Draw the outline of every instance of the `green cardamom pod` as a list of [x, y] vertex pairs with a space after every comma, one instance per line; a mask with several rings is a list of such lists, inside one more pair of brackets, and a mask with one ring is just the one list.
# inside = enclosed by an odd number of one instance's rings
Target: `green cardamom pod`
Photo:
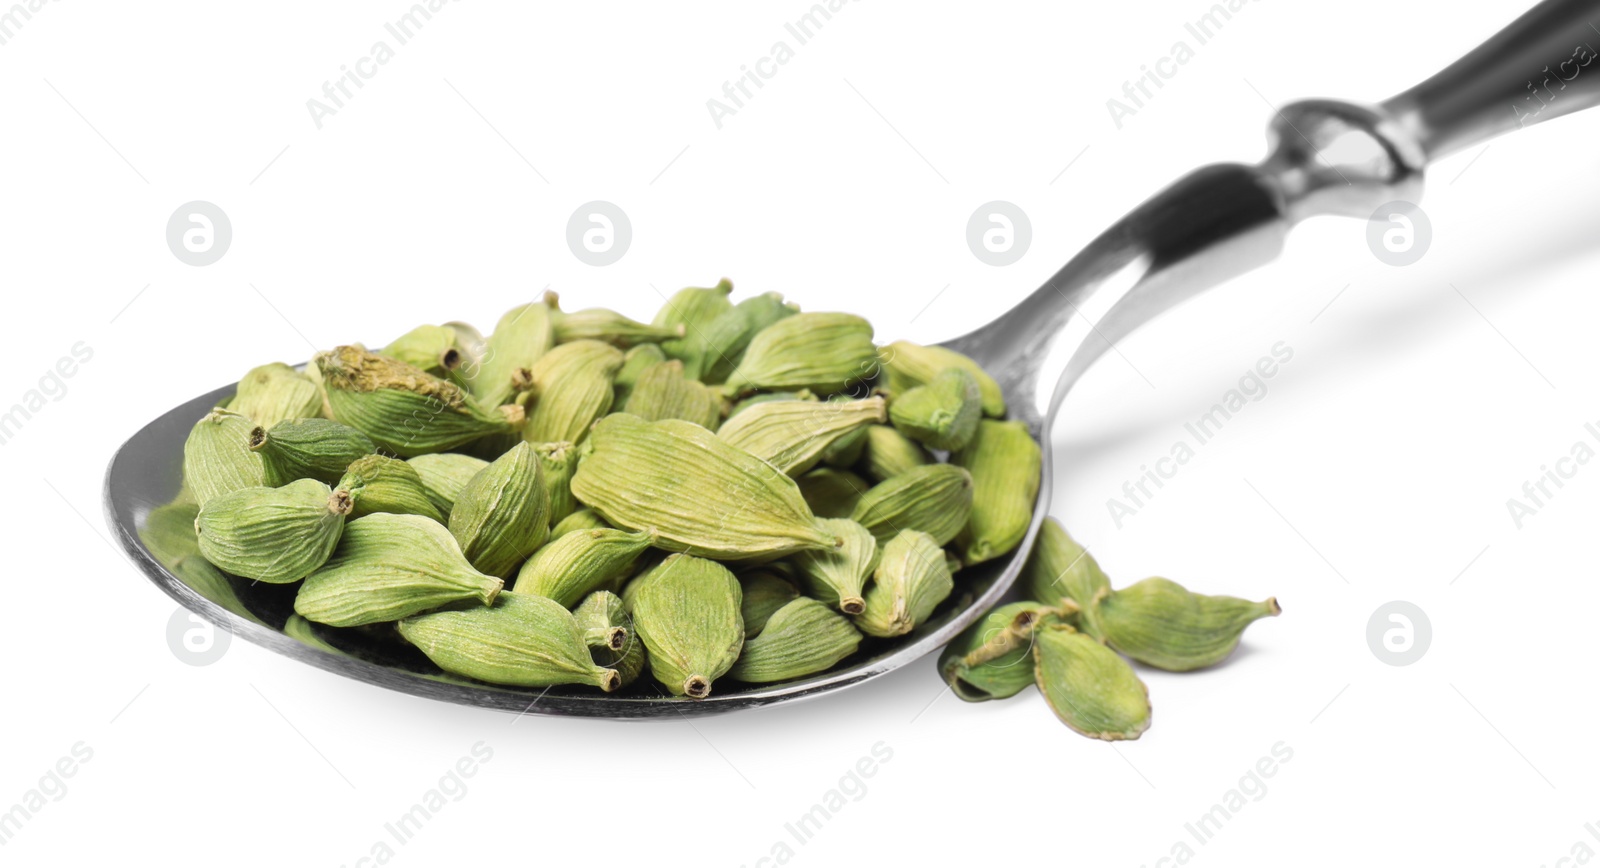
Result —
[[503, 315], [484, 345], [481, 361], [467, 376], [472, 385], [473, 394], [484, 406], [498, 406], [510, 403], [528, 380], [531, 369], [555, 344], [550, 308], [540, 301], [514, 307]]
[[855, 652], [863, 635], [846, 619], [817, 600], [801, 597], [786, 604], [772, 615], [759, 635], [748, 640], [729, 674], [731, 678], [749, 683], [767, 683], [797, 678], [826, 670]]
[[804, 499], [816, 516], [824, 518], [847, 518], [851, 516], [861, 498], [871, 487], [869, 483], [853, 472], [832, 468], [820, 468], [799, 476], [796, 481]]
[[631, 392], [625, 407], [626, 412], [649, 421], [676, 419], [692, 422], [710, 430], [716, 430], [722, 415], [722, 398], [717, 390], [697, 381], [685, 378], [683, 363], [677, 359], [654, 365], [640, 374]]
[[1147, 688], [1128, 663], [1105, 645], [1065, 624], [1051, 624], [1035, 631], [1032, 651], [1037, 686], [1054, 712], [1069, 728], [1088, 737], [1110, 741], [1136, 739], [1150, 726], [1151, 712]]
[[570, 313], [552, 309], [552, 317], [555, 339], [558, 344], [581, 340], [597, 340], [624, 349], [643, 343], [654, 343], [684, 337], [686, 330], [683, 324], [661, 326], [637, 322], [615, 311], [603, 308], [591, 308]]
[[751, 638], [760, 633], [772, 615], [789, 602], [800, 596], [794, 585], [767, 569], [755, 569], [738, 576], [742, 590], [741, 611], [746, 639]]
[[1189, 671], [1213, 665], [1225, 659], [1236, 647], [1244, 630], [1257, 619], [1278, 615], [1282, 611], [1274, 597], [1258, 602], [1227, 596], [1211, 596], [1192, 593], [1176, 582], [1155, 576], [1101, 596], [1090, 608], [1095, 610], [1108, 645], [1135, 660], [1168, 671]]
[[462, 491], [449, 515], [448, 528], [475, 569], [490, 575], [508, 577], [548, 538], [548, 497], [543, 476], [543, 467], [531, 444], [521, 443], [491, 463], [472, 478]]
[[885, 419], [885, 404], [882, 398], [875, 397], [863, 400], [839, 402], [779, 401], [760, 404], [727, 421], [716, 432], [720, 440], [769, 462], [784, 473], [795, 476], [813, 468], [827, 447], [844, 435]]
[[614, 407], [625, 407], [641, 375], [646, 371], [668, 360], [666, 355], [658, 344], [642, 344], [631, 348], [624, 353], [623, 362], [613, 379]]
[[255, 426], [249, 417], [232, 411], [217, 408], [197, 422], [191, 430], [184, 445], [183, 472], [185, 485], [193, 494], [198, 504], [203, 505], [213, 497], [246, 488], [259, 487], [265, 485], [265, 472], [261, 456], [248, 448], [250, 435]]
[[334, 419], [362, 431], [378, 446], [403, 458], [448, 449], [488, 435], [513, 432], [522, 423], [522, 409], [514, 405], [486, 409], [453, 382], [435, 377], [404, 363], [351, 346], [340, 346], [332, 351], [317, 353], [313, 360], [322, 378]]
[[269, 428], [257, 425], [249, 434], [248, 447], [262, 456], [265, 485], [274, 487], [281, 486], [298, 479], [313, 479], [330, 484], [337, 483], [351, 463], [377, 450], [372, 440], [356, 429], [320, 417], [280, 421]]
[[974, 498], [974, 480], [965, 468], [951, 464], [933, 464], [914, 468], [878, 484], [862, 495], [851, 515], [852, 519], [864, 525], [883, 544], [903, 530], [916, 530], [928, 533], [940, 547], [951, 541], [967, 525]]
[[982, 416], [981, 397], [977, 380], [963, 368], [946, 368], [923, 385], [914, 387], [896, 395], [890, 407], [890, 417], [895, 427], [907, 435], [933, 448], [950, 451], [960, 450], [970, 441]]
[[1060, 621], [1061, 612], [1057, 608], [1033, 601], [1019, 601], [994, 608], [944, 648], [938, 664], [941, 673], [956, 695], [963, 700], [973, 702], [1012, 697], [1035, 683], [1032, 647], [1034, 632], [1044, 624]]
[[581, 442], [595, 421], [610, 411], [614, 397], [612, 378], [622, 364], [623, 353], [615, 347], [594, 340], [578, 340], [558, 346], [544, 355], [531, 369], [531, 381], [539, 396], [524, 429], [524, 439], [530, 442]]
[[723, 442], [703, 427], [679, 420], [648, 422], [620, 412], [601, 419], [592, 430], [589, 453], [581, 460], [571, 488], [575, 496], [618, 528], [656, 531], [661, 537], [660, 547], [708, 557], [739, 560], [761, 557], [780, 557], [803, 549], [833, 547], [840, 542], [820, 525], [803, 500], [794, 481], [763, 460]]
[[425, 494], [441, 516], [447, 516], [464, 488], [474, 475], [488, 465], [488, 461], [474, 456], [457, 453], [432, 453], [413, 457], [406, 461], [416, 472]]
[[819, 523], [843, 541], [843, 545], [837, 548], [801, 552], [793, 556], [793, 563], [811, 596], [850, 615], [861, 614], [865, 607], [863, 589], [878, 562], [878, 545], [872, 533], [857, 522], [847, 519], [820, 519]]
[[[766, 292], [743, 300], [734, 306], [744, 313], [750, 328], [750, 337], [776, 322], [794, 315], [800, 312], [799, 305], [786, 301], [779, 292]], [[746, 346], [738, 346], [735, 351], [729, 353], [735, 365], [743, 353]]]
[[529, 593], [547, 597], [570, 608], [598, 589], [615, 589], [630, 575], [639, 558], [655, 542], [651, 533], [606, 529], [577, 531], [557, 538], [538, 550], [522, 565], [513, 588], [517, 593]]
[[998, 418], [1005, 416], [1006, 401], [999, 385], [977, 362], [958, 352], [937, 346], [924, 346], [905, 341], [898, 341], [881, 348], [880, 357], [890, 391], [897, 395], [929, 382], [947, 368], [959, 368], [969, 373], [978, 383], [983, 413], [988, 416]]
[[1054, 517], [1045, 517], [1020, 579], [1022, 592], [1031, 599], [1052, 603], [1070, 600], [1079, 610], [1077, 627], [1097, 640], [1105, 637], [1100, 625], [1098, 601], [1112, 590], [1109, 579], [1089, 552], [1070, 537]]
[[350, 492], [355, 504], [350, 517], [357, 518], [377, 513], [413, 514], [441, 523], [446, 519], [430, 498], [419, 474], [407, 461], [374, 454], [357, 459], [349, 465], [336, 487]]
[[307, 576], [295, 599], [294, 611], [310, 620], [333, 626], [353, 626], [397, 620], [451, 603], [474, 600], [490, 605], [501, 591], [503, 580], [474, 570], [449, 532], [441, 524], [419, 516], [384, 513], [349, 521], [332, 556], [321, 568]]
[[869, 478], [881, 482], [917, 467], [935, 463], [935, 457], [918, 443], [890, 425], [875, 425], [867, 427], [863, 451], [858, 464]]
[[578, 451], [572, 442], [559, 441], [552, 443], [540, 443], [534, 445], [535, 452], [543, 469], [543, 478], [547, 494], [548, 520], [553, 525], [571, 514], [578, 507], [570, 489], [571, 478], [575, 474], [579, 458]]
[[229, 573], [258, 581], [279, 584], [298, 581], [325, 564], [340, 539], [352, 502], [349, 491], [335, 490], [315, 479], [302, 479], [278, 488], [247, 488], [212, 498], [200, 509], [195, 522], [200, 552], [213, 564]]
[[259, 426], [270, 427], [284, 420], [319, 417], [323, 410], [323, 395], [316, 382], [291, 366], [281, 363], [272, 363], [252, 369], [239, 381], [234, 398], [228, 404], [229, 409], [247, 417]]
[[608, 529], [610, 525], [593, 509], [586, 507], [575, 511], [559, 521], [552, 529], [549, 538], [556, 539], [574, 531], [581, 530]]
[[459, 347], [456, 330], [450, 326], [424, 325], [411, 330], [384, 347], [379, 353], [435, 376], [446, 377], [463, 365], [464, 357]]
[[763, 329], [754, 336], [737, 368], [727, 378], [724, 388], [730, 395], [757, 390], [806, 388], [819, 394], [831, 394], [868, 380], [877, 369], [877, 350], [872, 341], [873, 330], [870, 323], [858, 316], [841, 313], [800, 313], [783, 319]]
[[974, 484], [970, 517], [958, 543], [963, 562], [970, 565], [1004, 555], [1016, 547], [1025, 535], [1032, 519], [1040, 483], [1042, 455], [1039, 445], [1024, 422], [983, 420], [971, 442], [962, 450], [951, 455], [951, 462], [970, 471]]
[[732, 667], [744, 642], [740, 585], [729, 570], [716, 562], [676, 553], [630, 584], [626, 601], [632, 613], [637, 634], [645, 644], [653, 676], [672, 693], [700, 700], [710, 695], [713, 682]]
[[733, 403], [727, 413], [728, 421], [745, 411], [762, 404], [777, 401], [796, 401], [815, 402], [819, 400], [811, 391], [802, 389], [795, 391], [758, 392]]
[[653, 325], [669, 327], [685, 326], [684, 337], [666, 341], [661, 345], [667, 357], [684, 362], [686, 376], [692, 379], [704, 379], [714, 363], [728, 353], [734, 345], [745, 339], [749, 324], [744, 312], [737, 310], [728, 297], [732, 291], [732, 283], [725, 279], [712, 288], [689, 287], [676, 292], [656, 314]]
[[623, 601], [613, 593], [604, 590], [592, 593], [579, 604], [573, 613], [584, 632], [593, 663], [616, 670], [619, 677], [619, 687], [625, 687], [633, 682], [644, 670], [647, 660], [645, 648], [632, 626], [632, 618], [627, 612]]
[[445, 672], [491, 683], [527, 687], [544, 687], [566, 684], [587, 684], [611, 693], [621, 685], [617, 671], [595, 664], [574, 614], [549, 599], [505, 592], [492, 606], [456, 611], [445, 611], [408, 617], [399, 622], [399, 632]]
[[855, 624], [865, 634], [880, 637], [892, 637], [907, 634], [928, 617], [953, 590], [952, 576], [943, 551], [933, 537], [917, 530], [905, 530], [897, 534], [884, 545], [872, 586], [866, 590], [864, 610], [854, 617]]
[[716, 336], [712, 341], [715, 351], [707, 354], [709, 362], [701, 378], [708, 383], [721, 383], [727, 379], [742, 360], [753, 337], [766, 327], [799, 312], [799, 306], [783, 301], [780, 293], [768, 292], [744, 300], [736, 304], [733, 312], [723, 314], [713, 321], [707, 332]]

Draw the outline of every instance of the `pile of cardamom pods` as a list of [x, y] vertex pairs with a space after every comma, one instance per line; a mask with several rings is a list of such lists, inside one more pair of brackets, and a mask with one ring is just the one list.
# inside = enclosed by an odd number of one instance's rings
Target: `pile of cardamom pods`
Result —
[[869, 645], [908, 635], [954, 593], [959, 569], [1011, 553], [1026, 534], [1038, 489], [1042, 456], [1024, 423], [1006, 420], [1002, 390], [973, 360], [946, 349], [901, 342], [878, 346], [868, 321], [846, 313], [803, 312], [774, 292], [733, 303], [728, 281], [676, 292], [650, 324], [602, 308], [565, 312], [553, 294], [507, 312], [487, 337], [462, 322], [418, 327], [376, 351], [352, 344], [317, 353], [304, 371], [274, 363], [247, 372], [232, 399], [194, 424], [184, 448], [185, 503], [192, 504], [198, 553], [210, 565], [241, 580], [298, 585], [287, 633], [314, 641], [309, 621], [336, 630], [387, 625], [450, 676], [514, 686], [589, 685], [610, 693], [649, 673], [670, 694], [704, 699], [720, 678], [758, 685], [823, 673]]

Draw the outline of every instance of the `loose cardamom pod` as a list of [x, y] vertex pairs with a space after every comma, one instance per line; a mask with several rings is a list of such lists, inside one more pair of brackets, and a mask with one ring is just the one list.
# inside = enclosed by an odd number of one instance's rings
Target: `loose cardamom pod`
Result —
[[655, 678], [672, 693], [700, 700], [711, 694], [713, 682], [732, 667], [744, 642], [744, 629], [740, 612], [741, 587], [731, 572], [716, 562], [676, 553], [631, 584], [627, 601], [633, 615], [636, 631], [648, 650], [649, 664]]
[[862, 638], [861, 633], [846, 619], [817, 600], [801, 597], [786, 604], [772, 615], [759, 635], [748, 640], [728, 676], [749, 683], [766, 683], [797, 678], [826, 670], [855, 652]]
[[686, 329], [683, 324], [660, 326], [637, 322], [615, 311], [603, 308], [591, 308], [570, 313], [552, 309], [552, 317], [555, 339], [558, 344], [581, 340], [596, 340], [624, 349], [643, 343], [654, 343], [684, 337]]
[[719, 439], [769, 462], [786, 474], [797, 476], [815, 465], [826, 448], [841, 437], [874, 422], [885, 420], [885, 405], [882, 398], [874, 397], [863, 400], [838, 402], [776, 401], [758, 405], [724, 423], [716, 432]]
[[539, 443], [533, 447], [543, 469], [543, 476], [548, 502], [548, 521], [553, 525], [569, 515], [578, 507], [570, 489], [571, 478], [575, 474], [579, 457], [578, 452], [573, 443], [563, 441], [551, 443]]
[[796, 481], [804, 499], [816, 516], [824, 518], [847, 518], [851, 516], [861, 498], [871, 487], [868, 482], [850, 471], [831, 468], [820, 468], [799, 476]]
[[972, 359], [958, 352], [939, 346], [924, 346], [905, 341], [898, 341], [881, 348], [880, 357], [890, 390], [897, 395], [931, 381], [941, 372], [952, 367], [965, 370], [975, 378], [979, 386], [982, 408], [985, 415], [997, 418], [1004, 417], [1006, 404], [1003, 394], [997, 382]]
[[435, 376], [446, 377], [462, 365], [463, 355], [459, 348], [456, 330], [450, 326], [424, 325], [411, 330], [393, 341], [380, 350], [380, 354], [394, 359]]
[[1011, 697], [1035, 683], [1032, 647], [1034, 632], [1044, 624], [1059, 621], [1061, 613], [1057, 608], [1033, 601], [1019, 601], [995, 608], [961, 634], [944, 649], [939, 661], [940, 672], [959, 698], [972, 702]]
[[1105, 645], [1065, 624], [1049, 624], [1034, 633], [1033, 649], [1036, 683], [1053, 711], [1071, 729], [1088, 737], [1111, 741], [1137, 738], [1150, 726], [1151, 712], [1147, 689], [1128, 663]]
[[890, 409], [890, 417], [898, 430], [932, 448], [953, 451], [962, 449], [973, 437], [982, 414], [981, 397], [977, 380], [963, 368], [946, 368], [923, 385], [914, 387], [896, 395]]
[[213, 564], [230, 573], [254, 580], [278, 584], [298, 581], [325, 564], [340, 539], [352, 503], [349, 491], [336, 491], [316, 479], [302, 479], [278, 488], [247, 488], [212, 498], [200, 509], [195, 522], [200, 552]]
[[1236, 647], [1244, 630], [1257, 619], [1278, 615], [1282, 611], [1274, 597], [1258, 602], [1227, 596], [1208, 596], [1191, 592], [1175, 582], [1155, 576], [1101, 596], [1094, 608], [1108, 645], [1135, 660], [1168, 671], [1189, 671], [1213, 665], [1225, 659]]
[[1024, 536], [1031, 521], [1039, 490], [1042, 460], [1040, 447], [1024, 422], [983, 420], [966, 448], [951, 455], [951, 462], [969, 470], [974, 483], [970, 517], [959, 541], [962, 559], [969, 565], [995, 558], [1013, 550]]
[[514, 406], [486, 409], [453, 382], [434, 377], [406, 364], [353, 346], [340, 346], [333, 351], [317, 353], [313, 361], [321, 375], [334, 419], [364, 432], [378, 446], [403, 458], [448, 449], [488, 435], [513, 432], [522, 422], [522, 408]]
[[399, 622], [399, 632], [444, 671], [490, 683], [527, 687], [545, 687], [564, 684], [589, 684], [609, 693], [621, 686], [618, 672], [594, 663], [580, 626], [572, 613], [553, 601], [536, 596], [505, 593], [492, 606], [456, 611], [445, 611], [408, 617]]
[[666, 361], [667, 357], [659, 345], [653, 344], [642, 344], [625, 351], [623, 358], [623, 362], [613, 379], [614, 407], [625, 407], [641, 375], [646, 371]]
[[793, 556], [793, 563], [811, 596], [850, 615], [860, 614], [864, 609], [863, 588], [876, 567], [879, 553], [876, 539], [865, 527], [850, 519], [820, 519], [819, 523], [844, 542], [839, 548], [801, 552]]
[[573, 613], [584, 633], [593, 663], [618, 671], [619, 687], [627, 687], [642, 673], [647, 660], [645, 648], [632, 626], [632, 621], [621, 599], [610, 591], [593, 592], [579, 604]]
[[840, 541], [821, 527], [802, 498], [795, 482], [761, 459], [726, 444], [701, 426], [679, 420], [647, 422], [629, 414], [614, 414], [601, 419], [592, 430], [589, 454], [581, 460], [572, 485], [573, 494], [618, 528], [659, 532], [661, 547], [709, 557], [731, 559], [774, 558], [805, 549], [833, 547]]
[[1097, 640], [1105, 637], [1100, 625], [1098, 601], [1112, 590], [1109, 579], [1089, 552], [1070, 537], [1054, 517], [1045, 517], [1020, 579], [1020, 587], [1028, 598], [1054, 604], [1060, 601], [1071, 601], [1079, 610], [1077, 627]]
[[530, 442], [581, 442], [595, 421], [610, 411], [614, 396], [612, 378], [622, 364], [623, 354], [613, 346], [593, 340], [580, 340], [559, 345], [541, 357], [531, 370], [531, 380], [539, 396], [524, 429], [524, 439]]
[[890, 425], [871, 425], [866, 430], [864, 447], [858, 465], [869, 478], [881, 482], [917, 467], [934, 463], [936, 459], [923, 447]]
[[772, 615], [789, 602], [800, 596], [794, 585], [767, 569], [757, 569], [738, 576], [742, 590], [741, 614], [747, 639], [760, 633]]
[[447, 516], [461, 492], [474, 475], [488, 465], [488, 461], [474, 456], [457, 453], [432, 453], [408, 458], [407, 463], [416, 471], [425, 494], [441, 516]]
[[261, 456], [248, 448], [250, 434], [255, 427], [249, 417], [218, 407], [197, 422], [190, 431], [184, 446], [183, 471], [185, 484], [201, 506], [214, 497], [245, 488], [264, 486], [265, 472]]
[[531, 444], [521, 443], [483, 469], [469, 481], [457, 499], [448, 519], [448, 528], [475, 569], [490, 575], [508, 578], [524, 560], [546, 541], [549, 529], [548, 497], [543, 476], [543, 468]]
[[519, 593], [529, 593], [547, 597], [570, 608], [597, 589], [616, 589], [631, 573], [638, 559], [654, 542], [652, 534], [611, 529], [579, 530], [557, 538], [537, 550], [522, 566], [512, 589]]
[[350, 464], [336, 486], [350, 492], [355, 503], [350, 517], [357, 518], [377, 513], [413, 514], [441, 523], [445, 520], [430, 498], [418, 472], [406, 461], [375, 454], [358, 459]]
[[686, 329], [683, 337], [664, 342], [661, 346], [668, 358], [683, 361], [687, 378], [709, 381], [706, 375], [717, 362], [730, 353], [735, 345], [747, 339], [749, 323], [744, 312], [737, 310], [728, 298], [732, 291], [732, 283], [725, 279], [712, 288], [686, 288], [675, 293], [658, 312], [653, 322], [658, 326], [673, 327], [681, 325]]
[[592, 509], [586, 507], [573, 512], [552, 527], [549, 539], [558, 539], [563, 536], [574, 531], [583, 530], [606, 529], [610, 527], [600, 515]]
[[844, 391], [851, 383], [860, 383], [870, 378], [877, 368], [877, 351], [872, 342], [873, 326], [861, 317], [840, 313], [802, 313], [788, 317], [768, 326], [754, 336], [737, 368], [727, 378], [724, 389], [730, 394], [759, 390], [806, 388], [821, 395]]
[[248, 447], [262, 457], [265, 485], [278, 487], [298, 479], [313, 479], [330, 484], [337, 483], [351, 463], [377, 450], [372, 440], [356, 429], [333, 421], [319, 418], [306, 418], [278, 422], [270, 427], [256, 426], [249, 435]]
[[493, 602], [503, 586], [503, 580], [474, 570], [449, 532], [441, 524], [419, 516], [384, 513], [349, 521], [329, 561], [306, 578], [295, 599], [295, 612], [310, 620], [333, 626], [352, 626], [396, 620], [455, 602], [475, 600], [487, 605]]
[[872, 586], [866, 590], [864, 610], [854, 617], [855, 625], [865, 634], [881, 637], [892, 637], [909, 633], [933, 611], [953, 591], [953, 580], [943, 552], [933, 537], [917, 530], [906, 530], [897, 534], [884, 545]]
[[716, 430], [722, 414], [722, 399], [718, 391], [697, 381], [686, 379], [682, 361], [672, 360], [654, 366], [640, 374], [631, 392], [625, 407], [626, 412], [649, 421], [676, 419], [692, 422], [710, 430]]
[[914, 468], [878, 484], [862, 495], [850, 517], [871, 531], [881, 546], [902, 530], [916, 530], [928, 533], [940, 547], [951, 541], [967, 525], [974, 498], [973, 477], [962, 467], [951, 464], [933, 464]]
[[524, 390], [532, 367], [556, 344], [549, 307], [540, 301], [514, 307], [504, 314], [485, 343], [481, 361], [468, 375], [475, 396], [484, 406], [498, 406], [511, 403], [517, 393]]
[[237, 384], [235, 397], [228, 403], [228, 409], [245, 416], [258, 425], [269, 427], [286, 420], [317, 417], [322, 415], [323, 396], [316, 382], [291, 366], [281, 363], [272, 363], [252, 369]]

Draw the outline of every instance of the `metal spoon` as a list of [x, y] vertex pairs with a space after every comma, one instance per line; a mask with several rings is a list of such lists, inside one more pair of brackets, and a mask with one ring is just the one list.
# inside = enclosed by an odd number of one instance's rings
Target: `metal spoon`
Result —
[[[138, 533], [151, 510], [171, 500], [180, 489], [182, 445], [192, 424], [234, 390], [226, 386], [173, 409], [140, 430], [119, 449], [108, 469], [105, 488], [108, 523], [133, 561], [157, 586], [214, 625], [279, 653], [355, 679], [434, 699], [517, 712], [615, 718], [683, 717], [749, 708], [819, 696], [881, 676], [943, 646], [1003, 597], [1018, 576], [1051, 501], [1050, 423], [1072, 385], [1105, 351], [1140, 325], [1204, 290], [1267, 263], [1279, 254], [1289, 227], [1310, 215], [1368, 216], [1386, 202], [1419, 199], [1426, 164], [1504, 132], [1600, 103], [1600, 66], [1592, 66], [1600, 40], [1600, 1], [1546, 0], [1471, 53], [1429, 80], [1375, 107], [1320, 99], [1285, 106], [1269, 126], [1269, 156], [1260, 163], [1211, 165], [1184, 177], [1114, 224], [1021, 304], [982, 328], [944, 344], [979, 361], [1002, 385], [1013, 417], [1027, 422], [1044, 446], [1043, 481], [1028, 535], [1011, 557], [961, 571], [960, 591], [914, 633], [827, 673], [789, 683], [745, 688], [720, 683], [711, 698], [696, 701], [657, 695], [605, 695], [577, 688], [515, 689], [443, 678], [413, 649], [379, 640], [336, 649], [304, 643], [280, 631], [292, 608], [293, 588], [238, 582], [233, 586], [249, 617], [200, 594], [146, 548]], [[1100, 323], [1069, 329], [1084, 301], [1098, 290], [1119, 294]]]

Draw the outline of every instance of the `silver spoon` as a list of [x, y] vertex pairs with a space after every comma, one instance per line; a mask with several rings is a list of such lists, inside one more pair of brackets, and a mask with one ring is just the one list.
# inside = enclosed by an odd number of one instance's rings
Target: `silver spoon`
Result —
[[[1134, 329], [1196, 294], [1275, 259], [1292, 224], [1313, 215], [1369, 216], [1385, 202], [1418, 200], [1426, 164], [1507, 131], [1593, 106], [1600, 101], [1600, 66], [1593, 65], [1600, 37], [1600, 0], [1546, 0], [1471, 53], [1425, 82], [1376, 106], [1314, 99], [1285, 106], [1269, 126], [1269, 156], [1258, 165], [1220, 164], [1196, 170], [1144, 203], [1105, 231], [1025, 301], [983, 328], [943, 344], [979, 361], [1003, 387], [1012, 417], [1027, 422], [1043, 445], [1043, 479], [1029, 533], [1011, 557], [962, 570], [958, 593], [913, 633], [830, 672], [784, 684], [746, 687], [718, 682], [718, 693], [699, 701], [655, 695], [606, 695], [579, 688], [516, 689], [443, 678], [412, 649], [380, 641], [330, 648], [302, 642], [280, 631], [292, 608], [293, 588], [234, 583], [250, 617], [202, 596], [140, 542], [139, 531], [151, 510], [170, 501], [180, 489], [182, 445], [194, 421], [233, 393], [230, 385], [176, 407], [140, 430], [119, 449], [107, 470], [105, 492], [108, 523], [135, 564], [178, 602], [220, 628], [293, 658], [359, 680], [438, 700], [519, 712], [613, 718], [688, 717], [821, 696], [883, 675], [940, 648], [1002, 598], [1016, 580], [1050, 504], [1052, 469], [1049, 426], [1068, 391], [1095, 360]], [[1098, 290], [1118, 293], [1102, 320], [1076, 332], [1077, 348], [1067, 355], [1069, 326], [1085, 301]]]

